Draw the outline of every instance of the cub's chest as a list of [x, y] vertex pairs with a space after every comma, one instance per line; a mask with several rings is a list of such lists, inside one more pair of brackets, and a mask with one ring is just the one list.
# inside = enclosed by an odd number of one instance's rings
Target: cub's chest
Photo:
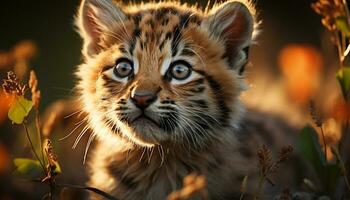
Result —
[[142, 197], [142, 199], [164, 199], [172, 192], [181, 189], [184, 178], [192, 172], [200, 173], [205, 170], [204, 167], [196, 165], [188, 161], [184, 161], [180, 159], [174, 160], [163, 160], [165, 161], [158, 160], [159, 155], [152, 158], [145, 157], [136, 162], [124, 162], [112, 161], [107, 167], [107, 171], [110, 177], [114, 179], [117, 187], [115, 192], [123, 196], [130, 198], [133, 196], [137, 199]]

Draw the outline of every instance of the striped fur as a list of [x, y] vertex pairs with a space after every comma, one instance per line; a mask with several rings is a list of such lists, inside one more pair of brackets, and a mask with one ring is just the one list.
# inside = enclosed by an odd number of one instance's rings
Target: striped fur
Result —
[[[164, 199], [170, 192], [180, 188], [182, 178], [192, 172], [203, 174], [208, 178], [208, 188], [211, 199], [231, 199], [239, 196], [239, 186], [243, 177], [248, 174], [254, 178], [256, 165], [251, 163], [251, 159], [246, 150], [242, 150], [242, 145], [238, 135], [241, 119], [244, 113], [244, 108], [240, 102], [239, 95], [245, 88], [242, 74], [248, 55], [248, 49], [256, 34], [256, 20], [254, 7], [250, 3], [243, 1], [229, 1], [204, 10], [173, 2], [149, 3], [138, 5], [119, 5], [109, 0], [83, 0], [77, 16], [77, 25], [84, 40], [83, 54], [85, 58], [85, 62], [78, 67], [77, 76], [79, 80], [77, 87], [84, 110], [88, 115], [89, 125], [98, 144], [90, 160], [91, 178], [89, 184], [112, 194], [121, 199], [131, 200], [144, 199]], [[146, 109], [142, 110], [132, 101], [133, 93], [146, 92], [156, 95], [155, 99]], [[185, 80], [177, 79], [171, 71], [177, 65], [181, 66], [185, 65], [191, 72]], [[115, 72], [121, 60], [134, 70], [125, 77], [117, 77]]]

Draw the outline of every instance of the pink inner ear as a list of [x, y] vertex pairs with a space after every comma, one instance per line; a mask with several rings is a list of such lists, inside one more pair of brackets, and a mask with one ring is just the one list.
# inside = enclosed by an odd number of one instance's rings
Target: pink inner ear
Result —
[[235, 12], [237, 13], [232, 13], [231, 18], [233, 14], [235, 17], [231, 24], [226, 28], [223, 31], [223, 35], [226, 39], [226, 41], [229, 45], [230, 46], [236, 46], [243, 42], [250, 37], [249, 22], [247, 18], [244, 13], [240, 12]]
[[242, 12], [237, 11], [225, 17], [232, 17], [234, 14], [235, 18], [232, 21], [230, 25], [223, 30], [222, 35], [225, 39], [226, 47], [226, 53], [225, 53], [229, 60], [229, 62], [233, 62], [233, 60], [236, 56], [238, 52], [239, 52], [242, 45], [250, 38], [252, 33], [249, 31], [251, 31], [249, 25], [249, 20], [246, 15]]

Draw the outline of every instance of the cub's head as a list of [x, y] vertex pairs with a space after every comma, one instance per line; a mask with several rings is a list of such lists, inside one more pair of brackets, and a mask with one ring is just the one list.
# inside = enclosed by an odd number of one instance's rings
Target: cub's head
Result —
[[223, 129], [234, 126], [237, 122], [241, 108], [238, 97], [244, 86], [242, 75], [247, 59], [248, 48], [252, 41], [255, 23], [253, 7], [249, 4], [241, 1], [229, 1], [204, 11], [176, 3], [168, 2], [125, 6], [116, 4], [110, 0], [83, 0], [78, 13], [77, 20], [79, 31], [84, 41], [83, 52], [86, 61], [78, 67], [77, 75], [79, 79], [78, 89], [84, 109], [88, 114], [90, 125], [96, 135], [106, 141], [116, 142], [121, 140], [142, 146], [150, 146], [166, 143], [177, 144], [194, 147], [202, 147], [219, 137]]

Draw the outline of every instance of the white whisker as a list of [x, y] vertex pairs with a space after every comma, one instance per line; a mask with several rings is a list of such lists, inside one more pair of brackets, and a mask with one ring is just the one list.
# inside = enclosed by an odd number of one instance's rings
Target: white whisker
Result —
[[72, 149], [75, 149], [78, 144], [83, 136], [87, 131], [89, 128], [89, 124], [87, 124], [78, 136], [75, 141], [72, 147]]
[[90, 146], [92, 142], [95, 137], [95, 134], [93, 133], [91, 134], [90, 134], [85, 150], [84, 155], [83, 164], [85, 164], [88, 151]]

